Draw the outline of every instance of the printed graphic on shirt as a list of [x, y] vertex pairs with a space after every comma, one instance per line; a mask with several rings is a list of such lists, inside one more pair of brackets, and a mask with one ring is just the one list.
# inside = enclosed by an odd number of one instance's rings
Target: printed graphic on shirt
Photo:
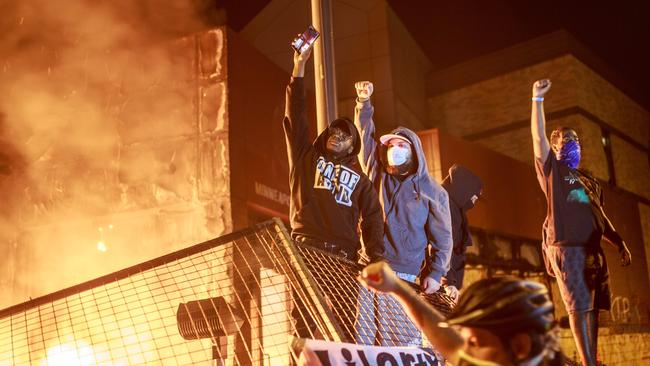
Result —
[[319, 157], [316, 167], [314, 188], [319, 189], [325, 189], [331, 191], [337, 203], [350, 207], [352, 206], [352, 202], [351, 198], [355, 188], [360, 180], [360, 175], [354, 171], [344, 166], [330, 162], [326, 162], [323, 157]]
[[568, 202], [572, 202], [588, 204], [590, 203], [589, 197], [585, 189], [582, 185], [582, 181], [581, 181], [580, 177], [572, 172], [569, 172], [569, 175], [565, 176], [563, 179], [571, 185], [578, 183], [579, 187], [571, 190], [568, 195], [566, 201]]
[[567, 197], [567, 202], [575, 202], [589, 204], [590, 200], [588, 195], [583, 187], [575, 189], [574, 189], [570, 191], [568, 196]]
[[580, 177], [572, 172], [569, 172], [569, 175], [564, 177], [564, 180], [570, 184], [575, 184], [576, 182], [580, 182]]

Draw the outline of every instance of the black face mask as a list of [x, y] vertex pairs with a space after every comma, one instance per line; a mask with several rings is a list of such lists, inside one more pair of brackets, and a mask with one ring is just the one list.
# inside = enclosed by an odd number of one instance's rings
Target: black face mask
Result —
[[387, 173], [394, 176], [403, 176], [408, 174], [412, 172], [412, 166], [413, 168], [412, 160], [409, 159], [408, 161], [403, 164], [396, 166], [388, 165], [386, 168]]

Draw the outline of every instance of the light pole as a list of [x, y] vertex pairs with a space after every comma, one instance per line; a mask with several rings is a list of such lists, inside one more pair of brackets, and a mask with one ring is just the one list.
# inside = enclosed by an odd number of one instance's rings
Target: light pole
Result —
[[332, 9], [330, 0], [311, 0], [312, 22], [314, 26], [321, 34], [320, 41], [314, 44], [314, 72], [316, 92], [317, 123], [318, 133], [327, 128], [329, 123], [337, 117], [337, 106], [336, 85], [335, 62], [334, 55], [332, 23]]

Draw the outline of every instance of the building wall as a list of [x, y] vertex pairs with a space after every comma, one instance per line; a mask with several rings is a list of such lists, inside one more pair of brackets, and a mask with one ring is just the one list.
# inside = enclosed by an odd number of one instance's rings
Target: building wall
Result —
[[[230, 122], [230, 143], [231, 191], [233, 224], [235, 229], [242, 229], [260, 221], [275, 216], [288, 222], [289, 208], [289, 169], [283, 125], [286, 86], [291, 75], [273, 63], [239, 35], [229, 29], [227, 38], [228, 44], [228, 106]], [[314, 121], [313, 107], [311, 102], [308, 116]], [[314, 130], [309, 138], [315, 137]]]
[[554, 84], [546, 97], [544, 105], [547, 118], [547, 132], [560, 125], [574, 126], [578, 131], [583, 146], [584, 166], [606, 182], [611, 178], [604, 146], [601, 139], [604, 130], [610, 134], [614, 174], [617, 185], [647, 199], [649, 195], [650, 170], [648, 162], [648, 143], [650, 136], [650, 114], [640, 106], [601, 77], [572, 55], [566, 55], [433, 96], [429, 100], [430, 119], [453, 135], [461, 136], [517, 159], [532, 163], [532, 142], [529, 128], [531, 85], [537, 78], [548, 77]]
[[[646, 365], [650, 364], [650, 334], [647, 332], [618, 332], [614, 331], [610, 328], [599, 328], [598, 349], [598, 357], [604, 365], [612, 366], [621, 365]], [[579, 363], [579, 358], [575, 344], [570, 330], [562, 330], [561, 335], [561, 347], [567, 357]]]
[[[355, 92], [354, 85], [356, 81], [371, 80], [376, 88], [373, 97], [378, 133], [386, 132], [401, 124], [415, 129], [422, 129], [427, 125], [426, 80], [423, 76], [431, 69], [431, 63], [419, 48], [397, 16], [384, 0], [334, 0], [332, 4], [333, 13], [334, 47], [338, 105], [338, 115], [353, 116]], [[292, 51], [288, 43], [311, 23], [310, 3], [305, 1], [287, 0], [273, 0], [239, 33], [273, 62], [289, 74], [292, 66]], [[313, 85], [313, 71], [308, 69], [306, 79], [308, 85]]]
[[[223, 29], [215, 29], [200, 34], [140, 48], [124, 58], [100, 56], [109, 76], [103, 72], [79, 98], [87, 98], [77, 102], [85, 108], [70, 108], [71, 114], [55, 115], [34, 121], [27, 119], [20, 122], [45, 126], [58, 116], [71, 123], [70, 127], [42, 129], [36, 137], [47, 144], [48, 157], [31, 162], [1, 180], [4, 187], [20, 187], [3, 201], [16, 203], [3, 208], [3, 215], [10, 215], [14, 221], [11, 232], [3, 231], [0, 253], [3, 259], [0, 270], [0, 308], [46, 294], [162, 255], [233, 230], [230, 209], [228, 118], [225, 100], [227, 92]], [[49, 76], [61, 82], [67, 78], [65, 67], [53, 67]], [[66, 112], [62, 107], [65, 101], [53, 99], [48, 108]]]

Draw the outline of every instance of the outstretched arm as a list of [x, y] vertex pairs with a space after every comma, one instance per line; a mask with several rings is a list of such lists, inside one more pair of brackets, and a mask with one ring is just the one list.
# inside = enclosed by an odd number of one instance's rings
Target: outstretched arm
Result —
[[389, 293], [399, 301], [411, 319], [424, 334], [435, 349], [442, 353], [445, 358], [453, 364], [457, 364], [458, 360], [458, 351], [463, 347], [464, 341], [458, 332], [452, 328], [443, 328], [438, 326], [439, 322], [444, 321], [444, 317], [406, 284], [396, 276], [387, 263], [383, 262], [379, 262], [368, 265], [362, 272], [358, 279], [366, 287], [379, 292]]
[[294, 52], [293, 62], [294, 64], [291, 81], [287, 87], [286, 96], [285, 115], [283, 123], [288, 151], [290, 167], [292, 166], [301, 155], [311, 147], [306, 110], [306, 96], [303, 79], [306, 64], [309, 58], [311, 52], [311, 48], [300, 54]]
[[531, 131], [533, 143], [534, 157], [543, 163], [547, 160], [550, 149], [549, 141], [546, 135], [546, 124], [543, 105], [544, 96], [551, 86], [551, 83], [549, 79], [543, 79], [536, 81], [533, 85], [532, 96], [531, 125]]
[[358, 158], [363, 171], [374, 182], [379, 175], [378, 169], [380, 169], [376, 155], [377, 143], [375, 139], [375, 127], [373, 119], [374, 109], [370, 101], [371, 96], [374, 88], [372, 82], [366, 81], [360, 81], [355, 83], [355, 87], [357, 95], [354, 118], [354, 122], [361, 135], [361, 147]]

